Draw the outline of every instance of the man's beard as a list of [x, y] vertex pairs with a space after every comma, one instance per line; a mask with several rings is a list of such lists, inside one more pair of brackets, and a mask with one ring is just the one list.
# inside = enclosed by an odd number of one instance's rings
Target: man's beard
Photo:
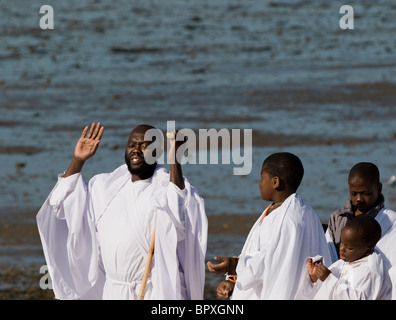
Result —
[[129, 171], [131, 174], [139, 176], [139, 177], [143, 177], [147, 175], [152, 175], [154, 171], [157, 164], [158, 163], [151, 164], [151, 165], [146, 162], [143, 156], [143, 160], [142, 162], [138, 168], [133, 168], [131, 164], [131, 157], [134, 155], [128, 156], [126, 153], [125, 155], [125, 162], [127, 166]]

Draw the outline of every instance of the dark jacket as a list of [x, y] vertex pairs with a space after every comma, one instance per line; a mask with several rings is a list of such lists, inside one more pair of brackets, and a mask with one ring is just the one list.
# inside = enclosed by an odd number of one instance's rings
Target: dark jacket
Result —
[[[331, 214], [328, 224], [328, 230], [331, 237], [335, 245], [336, 250], [339, 257], [339, 248], [341, 240], [341, 231], [347, 222], [355, 217], [354, 213], [356, 209], [352, 204], [350, 198], [348, 200], [343, 208], [338, 209]], [[384, 204], [385, 200], [383, 195], [381, 193], [374, 207], [365, 214], [372, 216], [371, 217], [375, 218], [378, 213], [384, 208]]]

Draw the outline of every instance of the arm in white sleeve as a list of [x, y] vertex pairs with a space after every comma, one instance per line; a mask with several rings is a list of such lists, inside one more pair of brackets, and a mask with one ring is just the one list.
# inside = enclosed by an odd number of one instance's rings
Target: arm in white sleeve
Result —
[[88, 194], [87, 187], [80, 174], [77, 174], [64, 178], [60, 175], [57, 183], [43, 205], [40, 209], [36, 217], [44, 254], [53, 286], [56, 299], [78, 299], [89, 291], [96, 281], [98, 273], [98, 256], [95, 229], [87, 208]]

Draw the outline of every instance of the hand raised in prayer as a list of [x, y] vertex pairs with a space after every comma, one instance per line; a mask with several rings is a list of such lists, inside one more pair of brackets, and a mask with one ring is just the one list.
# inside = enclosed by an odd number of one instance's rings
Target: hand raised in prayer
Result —
[[184, 140], [180, 141], [176, 141], [176, 137], [179, 131], [175, 130], [172, 132], [167, 132], [167, 136], [170, 140], [169, 160], [171, 164], [170, 167], [170, 181], [183, 190], [185, 187], [180, 161], [183, 153], [178, 152], [180, 146], [186, 142], [186, 138], [184, 136]]
[[103, 134], [104, 129], [99, 122], [95, 127], [95, 123], [92, 123], [91, 127], [86, 126], [83, 131], [82, 134], [75, 147], [74, 154], [75, 158], [81, 161], [85, 161], [92, 157], [95, 153], [98, 147], [101, 138]]
[[186, 142], [186, 137], [181, 136], [185, 139], [180, 141], [176, 139], [178, 132], [178, 130], [174, 130], [173, 132], [168, 132], [166, 136], [170, 139], [170, 143], [169, 158], [171, 164], [180, 163], [182, 154], [179, 155], [178, 152], [180, 146]]
[[232, 282], [225, 280], [221, 282], [220, 283], [217, 288], [216, 292], [218, 297], [221, 299], [231, 298], [230, 297], [234, 289], [235, 284]]
[[63, 176], [65, 178], [76, 173], [81, 172], [83, 166], [86, 160], [92, 157], [95, 153], [97, 149], [104, 130], [100, 123], [96, 124], [92, 123], [91, 127], [86, 126], [83, 131], [82, 134], [75, 147], [74, 156], [67, 170]]

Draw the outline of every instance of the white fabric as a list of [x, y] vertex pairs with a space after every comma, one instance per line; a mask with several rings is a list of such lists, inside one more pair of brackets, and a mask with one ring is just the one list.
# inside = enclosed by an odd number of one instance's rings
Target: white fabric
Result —
[[324, 257], [324, 263], [330, 263], [330, 257], [324, 235], [324, 231], [319, 219], [314, 211], [309, 205], [305, 204], [298, 194], [293, 194], [286, 199], [281, 206], [273, 211], [260, 222], [261, 216], [250, 231], [239, 258], [237, 269], [237, 281], [231, 298], [235, 300], [258, 299], [293, 299], [297, 290], [304, 262], [307, 256], [320, 255]]
[[96, 175], [85, 185], [80, 173], [65, 178], [59, 177], [58, 182], [37, 214], [37, 222], [45, 256], [56, 299], [136, 299], [138, 294], [153, 231], [156, 229], [155, 250], [150, 278], [146, 286], [145, 299], [202, 299], [205, 274], [205, 257], [207, 241], [207, 221], [203, 200], [193, 186], [184, 178], [185, 189], [181, 190], [169, 181], [169, 175], [164, 167], [158, 165], [153, 176], [146, 180], [133, 182], [125, 164], [110, 173]]
[[[384, 267], [388, 272], [390, 280], [392, 284], [393, 289], [392, 300], [396, 300], [396, 252], [395, 248], [396, 240], [396, 212], [393, 211], [387, 208], [383, 208], [376, 216], [375, 218], [381, 227], [381, 238], [378, 242], [376, 246], [381, 253], [384, 260]], [[332, 259], [332, 263], [338, 260], [338, 258], [335, 247], [334, 243], [328, 231], [326, 231], [326, 239]]]
[[334, 263], [328, 268], [331, 272], [324, 282], [320, 280], [313, 284], [310, 279], [307, 269], [307, 262], [303, 271], [304, 275], [300, 284], [296, 299], [330, 300], [389, 300], [391, 296], [391, 285], [389, 281], [387, 273], [384, 266], [382, 256], [377, 252], [374, 253], [361, 259], [349, 263], [340, 259]]

